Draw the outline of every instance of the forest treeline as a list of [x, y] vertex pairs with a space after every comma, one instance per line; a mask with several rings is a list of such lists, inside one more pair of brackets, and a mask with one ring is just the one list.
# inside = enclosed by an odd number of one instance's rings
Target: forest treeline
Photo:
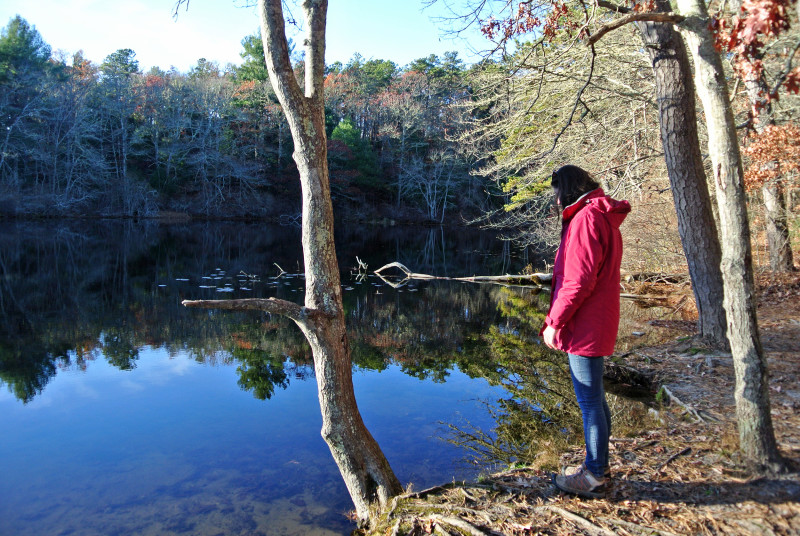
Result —
[[[337, 217], [355, 220], [462, 222], [480, 217], [516, 231], [525, 242], [546, 242], [550, 198], [546, 195], [549, 172], [568, 161], [592, 170], [606, 189], [645, 208], [646, 217], [634, 224], [628, 246], [643, 269], [658, 269], [684, 263], [678, 242], [660, 133], [658, 99], [649, 58], [638, 36], [627, 31], [608, 34], [589, 62], [587, 48], [574, 46], [569, 41], [519, 42], [515, 51], [468, 67], [454, 52], [420, 58], [402, 67], [389, 60], [367, 59], [357, 54], [346, 64], [328, 64], [325, 75], [326, 128], [333, 200]], [[29, 22], [18, 16], [11, 19], [0, 36], [0, 215], [147, 217], [175, 213], [214, 218], [297, 219], [300, 212], [298, 173], [292, 157], [293, 144], [286, 120], [268, 78], [260, 35], [255, 33], [242, 39], [242, 65], [222, 67], [202, 58], [187, 73], [156, 68], [141, 72], [133, 49], [118, 49], [97, 66], [79, 52], [71, 56], [56, 52]], [[796, 183], [798, 98], [788, 93], [770, 103], [771, 130], [754, 137], [747, 89], [732, 72], [730, 82], [744, 145], [755, 147], [748, 155], [753, 193], [777, 174], [788, 185]], [[764, 222], [785, 222], [774, 243], [788, 242], [786, 212], [797, 202], [789, 190], [786, 198], [765, 187], [770, 207]], [[762, 59], [778, 76], [795, 36], [792, 32]], [[303, 84], [304, 57], [293, 50], [292, 58], [298, 81]]]
[[[0, 214], [146, 216], [169, 211], [216, 217], [296, 217], [300, 213], [298, 176], [292, 157], [293, 146], [287, 123], [268, 80], [261, 39], [257, 33], [243, 39], [243, 65], [222, 67], [202, 58], [186, 73], [156, 68], [141, 72], [133, 49], [118, 49], [97, 66], [79, 52], [70, 57], [54, 53], [33, 25], [17, 15], [3, 30], [0, 39], [0, 150]], [[391, 61], [354, 56], [347, 64], [328, 65], [325, 85], [328, 146], [334, 202], [341, 217], [367, 220], [379, 216], [403, 220], [440, 222], [452, 213], [476, 214], [485, 209], [484, 181], [469, 174], [469, 161], [455, 142], [463, 111], [452, 105], [470, 98], [470, 70], [454, 52], [419, 59], [402, 68]], [[292, 55], [299, 81], [305, 66], [301, 54]]]

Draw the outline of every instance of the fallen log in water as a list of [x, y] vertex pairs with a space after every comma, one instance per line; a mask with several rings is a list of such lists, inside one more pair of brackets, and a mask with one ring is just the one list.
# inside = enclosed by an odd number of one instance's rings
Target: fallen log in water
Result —
[[[400, 262], [395, 261], [385, 265], [374, 271], [383, 281], [395, 288], [404, 286], [408, 280], [444, 280], [483, 283], [494, 283], [508, 285], [536, 286], [542, 288], [547, 288], [552, 283], [553, 273], [515, 274], [509, 274], [494, 276], [447, 277], [413, 272]], [[620, 297], [644, 302], [648, 302], [658, 305], [675, 306], [680, 305], [687, 297], [683, 295], [661, 294], [636, 294], [622, 293]], [[399, 281], [389, 281], [382, 272], [391, 268], [395, 268], [401, 271], [405, 277]], [[628, 281], [640, 275], [644, 278], [654, 274], [622, 274], [621, 281]], [[677, 281], [678, 276], [664, 275], [664, 280], [675, 277]]]
[[[446, 280], [471, 282], [507, 283], [522, 284], [541, 286], [551, 283], [552, 278], [552, 274], [542, 273], [492, 276], [447, 277], [437, 276], [413, 272], [401, 263], [395, 261], [385, 265], [373, 272], [386, 281], [381, 272], [390, 268], [396, 268], [403, 272], [405, 276], [404, 281], [409, 279], [432, 280]], [[387, 281], [388, 284], [396, 285]]]

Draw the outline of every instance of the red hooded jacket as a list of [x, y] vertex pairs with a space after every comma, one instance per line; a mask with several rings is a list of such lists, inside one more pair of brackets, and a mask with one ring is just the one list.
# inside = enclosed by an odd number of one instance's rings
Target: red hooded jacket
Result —
[[558, 330], [554, 343], [557, 348], [568, 353], [589, 357], [594, 356], [607, 356], [613, 353], [618, 331], [620, 312], [620, 267], [622, 255], [622, 240], [619, 228], [631, 208], [627, 201], [617, 201], [605, 195], [602, 189], [598, 188], [586, 194], [563, 210], [561, 243], [556, 255], [553, 273], [551, 306], [544, 323]]

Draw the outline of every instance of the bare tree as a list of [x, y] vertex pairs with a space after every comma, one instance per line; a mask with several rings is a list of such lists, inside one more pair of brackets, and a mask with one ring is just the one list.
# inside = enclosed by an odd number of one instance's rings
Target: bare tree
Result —
[[[484, 168], [485, 173], [498, 174], [505, 179], [504, 191], [513, 194], [506, 206], [515, 208], [500, 215], [504, 220], [511, 216], [527, 223], [523, 227], [529, 239], [542, 240], [543, 228], [529, 222], [548, 217], [547, 205], [536, 197], [542, 197], [540, 182], [546, 180], [556, 163], [568, 161], [578, 163], [614, 179], [613, 186], [626, 195], [637, 195], [646, 177], [667, 175], [677, 215], [678, 227], [698, 310], [698, 329], [703, 338], [717, 346], [726, 346], [724, 309], [720, 306], [723, 290], [719, 265], [721, 254], [699, 144], [694, 92], [688, 55], [679, 32], [663, 21], [672, 19], [667, 1], [655, 3], [660, 12], [638, 13], [628, 8], [600, 1], [601, 7], [620, 12], [622, 16], [610, 18], [605, 14], [588, 41], [604, 40], [594, 59], [587, 49], [577, 44], [556, 46], [543, 40], [525, 46], [525, 56], [512, 64], [512, 75], [487, 69], [489, 75], [500, 79], [500, 88], [492, 95], [478, 99], [476, 108], [489, 111], [476, 122], [490, 125], [483, 138], [501, 133], [501, 147]], [[608, 35], [609, 30], [634, 21], [640, 34], [640, 45], [628, 33]], [[657, 117], [658, 123], [648, 128], [647, 116]], [[472, 128], [472, 140], [486, 154]], [[636, 117], [639, 110], [642, 122], [630, 121]]]
[[778, 452], [771, 419], [766, 358], [761, 344], [756, 315], [755, 290], [749, 225], [744, 188], [744, 175], [732, 108], [721, 60], [708, 27], [708, 12], [703, 0], [678, 0], [678, 7], [686, 18], [681, 26], [694, 60], [697, 91], [703, 104], [709, 136], [708, 146], [711, 158], [722, 234], [722, 271], [724, 282], [724, 302], [728, 323], [728, 333], [734, 364], [736, 378], [735, 395], [740, 444], [740, 448], [746, 456], [762, 467], [778, 470], [786, 467]]
[[[721, 247], [711, 207], [711, 202], [700, 148], [695, 107], [695, 92], [688, 55], [683, 40], [677, 30], [669, 23], [653, 21], [637, 21], [636, 25], [652, 65], [655, 82], [656, 99], [659, 107], [659, 125], [683, 249], [686, 257], [698, 314], [698, 326], [701, 336], [718, 347], [727, 347], [725, 312], [719, 305], [723, 294], [723, 281], [720, 269]], [[666, 13], [670, 9], [669, 0], [655, 0], [656, 10]]]
[[186, 306], [233, 309], [259, 309], [285, 315], [293, 320], [305, 334], [313, 351], [320, 404], [323, 420], [322, 433], [340, 470], [355, 506], [357, 515], [362, 522], [368, 521], [370, 503], [377, 500], [383, 507], [391, 497], [401, 492], [402, 488], [378, 445], [364, 424], [357, 406], [352, 381], [351, 351], [345, 327], [339, 270], [334, 247], [333, 218], [327, 160], [323, 87], [327, 0], [303, 0], [302, 7], [306, 28], [305, 51], [305, 89], [301, 88], [295, 76], [290, 59], [281, 0], [259, 0], [262, 37], [270, 80], [286, 115], [295, 145], [294, 159], [299, 170], [303, 204], [302, 237], [306, 283], [305, 306], [277, 299], [202, 301], [185, 301]]

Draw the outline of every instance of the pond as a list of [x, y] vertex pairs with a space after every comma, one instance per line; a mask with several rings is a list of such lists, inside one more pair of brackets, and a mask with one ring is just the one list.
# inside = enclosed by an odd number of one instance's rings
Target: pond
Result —
[[[236, 313], [186, 309], [179, 304], [183, 299], [275, 296], [302, 303], [304, 288], [299, 228], [239, 223], [196, 223], [165, 225], [116, 221], [2, 222], [0, 246], [0, 535], [154, 534], [349, 534], [355, 525], [346, 517], [353, 505], [320, 432], [321, 424], [310, 349], [292, 322], [262, 312]], [[336, 237], [353, 358], [355, 390], [361, 413], [401, 482], [419, 489], [455, 479], [473, 478], [486, 467], [471, 462], [464, 451], [444, 440], [446, 423], [489, 429], [495, 424], [484, 402], [506, 397], [509, 382], [503, 372], [503, 337], [518, 337], [523, 308], [514, 302], [547, 303], [532, 291], [447, 281], [412, 282], [395, 289], [374, 275], [358, 275], [356, 256], [372, 269], [397, 260], [415, 271], [449, 277], [514, 273], [535, 260], [490, 233], [459, 229], [340, 227]]]

